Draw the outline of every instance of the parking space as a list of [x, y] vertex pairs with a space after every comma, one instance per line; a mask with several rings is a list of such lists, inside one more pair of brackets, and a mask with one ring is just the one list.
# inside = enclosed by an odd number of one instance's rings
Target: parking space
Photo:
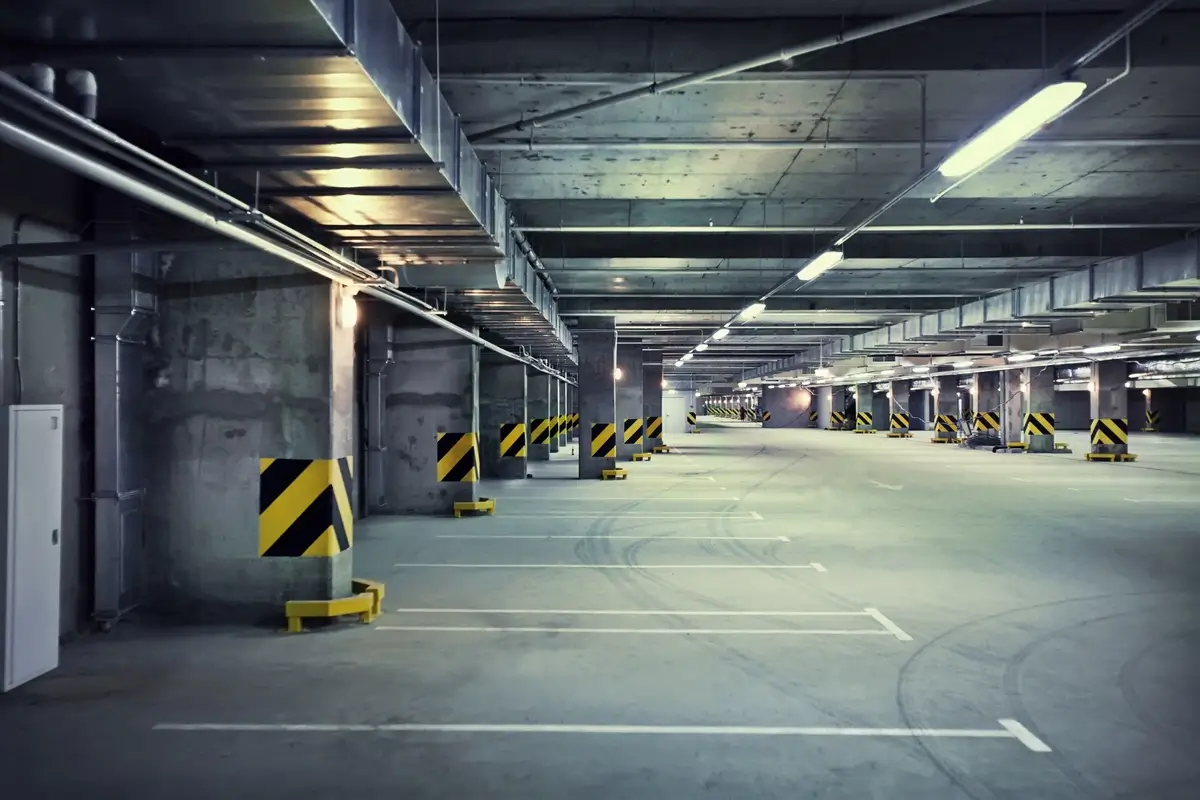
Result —
[[[1123, 500], [1126, 493], [1180, 491], [1180, 476], [1062, 459], [1008, 456], [808, 430], [776, 431], [712, 426], [618, 483], [533, 480], [485, 487], [499, 502], [496, 516], [473, 519], [375, 518], [359, 526], [355, 571], [388, 585], [387, 609], [376, 622], [290, 636], [272, 631], [122, 627], [111, 637], [68, 649], [65, 669], [0, 700], [0, 723], [8, 735], [0, 767], [32, 796], [129, 797], [135, 780], [145, 796], [210, 797], [235, 787], [268, 797], [313, 798], [386, 791], [406, 797], [798, 797], [1045, 798], [1178, 797], [1195, 774], [1200, 724], [1178, 701], [1197, 689], [1197, 517], [1182, 505], [1155, 505], [1153, 530], [1137, 524], [1146, 508]], [[1090, 505], [1062, 506], [1064, 482], [1095, 493]]]

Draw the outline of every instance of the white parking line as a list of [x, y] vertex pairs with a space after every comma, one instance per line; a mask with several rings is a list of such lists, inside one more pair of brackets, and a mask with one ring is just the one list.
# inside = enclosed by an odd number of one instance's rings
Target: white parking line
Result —
[[827, 572], [823, 565], [815, 562], [809, 564], [795, 565], [766, 564], [706, 565], [666, 565], [588, 564], [577, 563], [565, 564], [466, 564], [444, 563], [394, 563], [393, 568], [444, 568], [467, 569], [621, 569], [644, 570], [683, 570], [687, 569], [708, 570], [801, 570], [812, 569], [818, 572]]
[[764, 517], [756, 511], [750, 511], [749, 513], [751, 518], [757, 521], [763, 521]]
[[685, 512], [652, 512], [648, 513], [615, 511], [609, 512], [574, 513], [568, 514], [560, 513], [554, 509], [540, 514], [501, 514], [505, 519], [545, 519], [568, 520], [642, 520], [646, 519], [663, 520], [708, 520], [718, 517], [734, 520], [747, 520], [746, 512], [714, 511], [705, 513]]
[[771, 636], [824, 635], [892, 635], [889, 631], [870, 629], [845, 630], [809, 629], [715, 629], [661, 628], [656, 629], [642, 628], [585, 628], [561, 626], [405, 626], [383, 625], [373, 629], [380, 632], [495, 633], [549, 633], [602, 634], [667, 635], [748, 635]]
[[594, 537], [584, 534], [576, 534], [572, 535], [560, 534], [539, 535], [531, 534], [437, 534], [435, 538], [444, 539], [486, 540], [490, 539], [507, 540], [515, 539], [524, 540], [575, 540], [591, 538], [598, 538], [616, 540], [667, 540], [702, 541], [770, 541], [791, 542], [790, 538], [786, 536], [741, 537], [737, 536], [678, 536], [672, 535], [650, 536], [615, 535], [604, 535], [600, 537]]
[[860, 611], [739, 611], [705, 610], [694, 611], [678, 610], [665, 610], [553, 609], [476, 609], [454, 608], [429, 608], [397, 608], [394, 613], [427, 614], [478, 614], [604, 616], [697, 616], [720, 617], [836, 617], [874, 616], [871, 608]]
[[912, 641], [912, 637], [909, 635], [876, 608], [867, 608], [863, 611], [873, 618], [891, 634], [901, 641]]
[[717, 497], [706, 494], [683, 494], [673, 493], [669, 496], [659, 495], [631, 496], [572, 496], [568, 495], [546, 496], [516, 495], [494, 497], [498, 501], [508, 501], [517, 502], [528, 501], [569, 503], [590, 502], [610, 502], [627, 503], [651, 501], [655, 503], [670, 502], [683, 502], [690, 503], [706, 500], [721, 502], [738, 501], [739, 497]]
[[666, 736], [761, 737], [851, 737], [981, 739], [1013, 739], [1035, 752], [1051, 752], [1050, 748], [1016, 720], [999, 720], [1000, 729], [817, 727], [782, 726], [699, 726], [651, 725], [524, 724], [443, 724], [409, 723], [368, 724], [276, 723], [157, 723], [151, 729], [162, 732], [291, 733], [432, 733], [455, 734], [546, 734]]

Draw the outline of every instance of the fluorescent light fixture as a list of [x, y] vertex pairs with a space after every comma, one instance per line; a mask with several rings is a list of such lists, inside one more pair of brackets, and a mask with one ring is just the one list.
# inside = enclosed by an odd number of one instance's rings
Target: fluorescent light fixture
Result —
[[766, 310], [766, 304], [761, 302], [757, 302], [748, 306], [741, 312], [739, 316], [745, 319], [754, 319]]
[[1041, 357], [1048, 357], [1057, 355], [1059, 352], [1059, 350], [1055, 349], [1046, 350], [1038, 351], [1037, 355]]
[[879, 373], [882, 376], [891, 376], [896, 374], [896, 370], [892, 369], [888, 369], [890, 370], [885, 370]]
[[682, 367], [684, 363], [682, 359], [675, 362], [675, 366], [678, 367]]
[[709, 345], [706, 343], [701, 343], [696, 346], [695, 350], [698, 352], [702, 352], [708, 349]]
[[1037, 353], [1025, 352], [1027, 353], [1016, 353], [1009, 355], [1007, 360], [1012, 363], [1019, 363], [1031, 361], [1037, 358]]
[[616, 367], [613, 371], [613, 375], [615, 380], [621, 380], [623, 376], [623, 371], [620, 367]]
[[665, 380], [665, 379], [661, 381], [661, 388], [668, 388], [669, 384], [667, 380]]
[[827, 367], [820, 367], [816, 369], [814, 374], [819, 377], [828, 377], [832, 376], [832, 369]]
[[931, 368], [928, 366], [913, 366], [913, 372], [918, 374], [922, 374], [929, 373]]
[[1112, 353], [1121, 350], [1121, 344], [1109, 344], [1083, 348], [1082, 353], [1088, 355], [1094, 355]]
[[839, 263], [843, 260], [843, 252], [835, 250], [826, 250], [813, 258], [798, 272], [796, 277], [801, 280], [813, 280]]
[[1198, 341], [1200, 341], [1200, 334], [1197, 334], [1196, 339]]
[[968, 360], [964, 361], [953, 362], [952, 366], [957, 369], [967, 369], [973, 367], [973, 361]]
[[689, 361], [693, 359], [694, 357], [693, 353], [690, 353], [690, 352], [683, 355], [682, 358], [683, 361]]
[[720, 341], [730, 335], [731, 331], [727, 328], [720, 328], [710, 337], [714, 340]]
[[739, 381], [738, 386], [739, 389], [743, 389], [747, 387], [747, 383], [745, 382], [740, 382]]
[[1087, 88], [1085, 82], [1073, 80], [1048, 85], [952, 153], [937, 169], [946, 178], [961, 178], [982, 168], [1057, 117], [1079, 98]]

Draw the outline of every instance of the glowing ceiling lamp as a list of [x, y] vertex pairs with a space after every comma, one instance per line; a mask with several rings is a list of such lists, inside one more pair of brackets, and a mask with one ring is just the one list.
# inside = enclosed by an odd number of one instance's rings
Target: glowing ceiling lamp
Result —
[[1082, 352], [1087, 355], [1094, 355], [1111, 353], [1121, 351], [1121, 344], [1109, 344], [1084, 348]]
[[957, 149], [937, 169], [946, 178], [960, 178], [977, 171], [1027, 138], [1061, 114], [1084, 93], [1087, 87], [1083, 81], [1071, 80], [1048, 85]]
[[728, 336], [729, 336], [731, 332], [729, 328], [723, 328], [725, 327], [719, 329], [713, 334], [711, 338], [718, 341], [722, 340]]
[[819, 254], [810, 260], [807, 265], [798, 272], [796, 277], [801, 280], [813, 280], [839, 263], [843, 260], [843, 252], [835, 250], [828, 250]]
[[706, 343], [701, 343], [696, 346], [695, 350], [699, 352], [703, 352], [709, 348], [709, 345]]
[[1037, 358], [1037, 353], [1015, 353], [1009, 356], [1007, 360], [1011, 363], [1021, 363], [1031, 361]]
[[756, 302], [746, 307], [739, 315], [739, 317], [748, 320], [754, 319], [763, 313], [766, 309], [766, 304], [761, 302]]

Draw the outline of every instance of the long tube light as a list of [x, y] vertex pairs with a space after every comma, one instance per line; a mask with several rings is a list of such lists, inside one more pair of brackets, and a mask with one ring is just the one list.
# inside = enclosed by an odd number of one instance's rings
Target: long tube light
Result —
[[694, 358], [693, 354], [689, 352], [683, 355], [682, 358], [683, 361], [689, 361], [693, 359]]
[[1038, 357], [1036, 353], [1027, 352], [1025, 353], [1015, 353], [1009, 356], [1007, 360], [1012, 363], [1021, 363], [1031, 361]]
[[1088, 355], [1094, 355], [1112, 353], [1121, 350], [1121, 344], [1108, 344], [1084, 348], [1081, 353]]
[[708, 343], [701, 343], [696, 346], [695, 350], [698, 352], [702, 352], [708, 349], [709, 347]]
[[723, 339], [730, 335], [730, 329], [722, 327], [715, 332], [714, 333], [711, 338], [718, 341]]
[[843, 252], [836, 250], [826, 250], [811, 259], [797, 274], [797, 279], [806, 281], [815, 279], [839, 263], [843, 260]]
[[971, 174], [1014, 147], [1060, 115], [1083, 94], [1087, 87], [1083, 81], [1071, 80], [1048, 85], [974, 137], [953, 153], [939, 166], [938, 171], [947, 178], [958, 178]]

